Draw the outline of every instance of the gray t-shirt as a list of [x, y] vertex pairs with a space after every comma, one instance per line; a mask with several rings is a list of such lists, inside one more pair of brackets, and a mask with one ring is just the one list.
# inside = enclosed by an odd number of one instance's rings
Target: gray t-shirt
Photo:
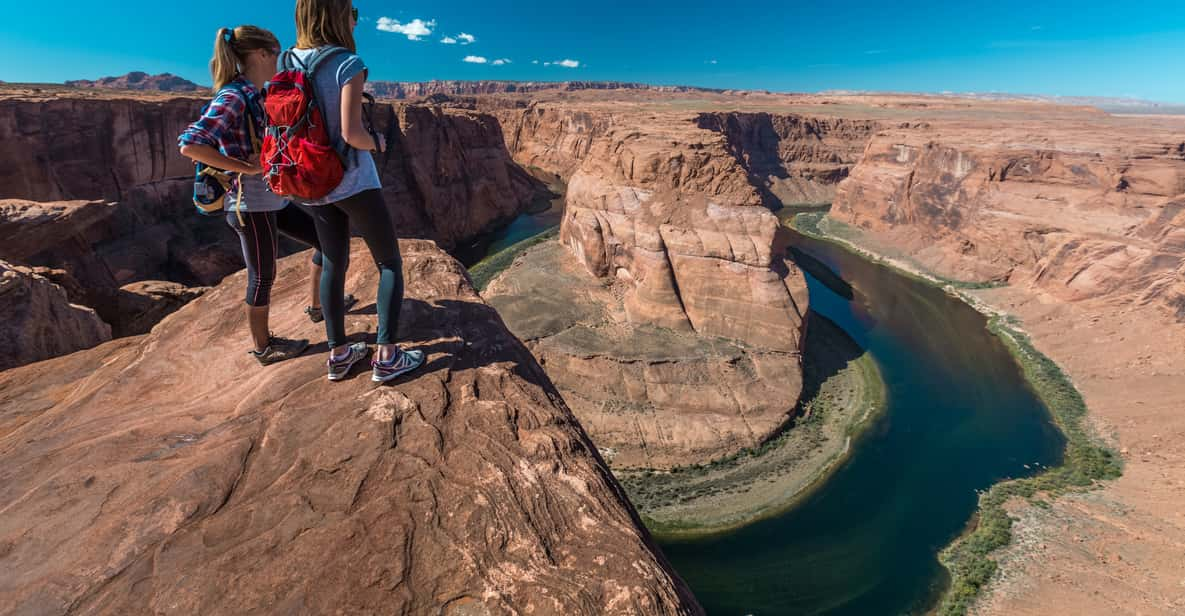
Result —
[[[318, 67], [314, 79], [314, 88], [324, 114], [328, 133], [334, 139], [341, 139], [341, 113], [342, 87], [366, 68], [361, 58], [354, 54], [340, 52], [333, 57], [326, 60]], [[381, 188], [380, 178], [371, 153], [367, 151], [362, 151], [345, 144], [347, 152], [345, 173], [341, 182], [327, 197], [317, 200], [300, 202], [310, 205], [322, 205], [342, 200], [367, 190]], [[293, 55], [302, 62], [307, 62], [318, 49], [292, 49]]]

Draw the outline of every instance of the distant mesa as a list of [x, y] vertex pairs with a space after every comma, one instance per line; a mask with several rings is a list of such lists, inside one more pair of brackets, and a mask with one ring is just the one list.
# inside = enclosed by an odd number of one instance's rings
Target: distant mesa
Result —
[[84, 80], [66, 81], [65, 85], [70, 87], [87, 88], [100, 88], [130, 90], [173, 92], [192, 92], [210, 89], [169, 73], [164, 73], [157, 75], [150, 75], [144, 72], [134, 71], [122, 76], [112, 77], [104, 77], [94, 81]]

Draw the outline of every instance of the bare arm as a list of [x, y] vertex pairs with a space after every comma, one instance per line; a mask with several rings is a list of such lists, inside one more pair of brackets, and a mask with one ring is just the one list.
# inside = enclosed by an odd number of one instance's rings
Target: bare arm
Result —
[[[342, 91], [341, 118], [342, 136], [346, 143], [359, 150], [368, 151], [374, 150], [376, 146], [375, 141], [363, 125], [362, 96], [364, 90], [365, 74], [359, 73], [343, 86]], [[385, 140], [379, 135], [379, 152], [385, 150]]]
[[180, 147], [180, 153], [188, 158], [222, 170], [250, 175], [256, 175], [262, 173], [259, 165], [225, 156], [212, 146], [200, 144], [187, 144]]

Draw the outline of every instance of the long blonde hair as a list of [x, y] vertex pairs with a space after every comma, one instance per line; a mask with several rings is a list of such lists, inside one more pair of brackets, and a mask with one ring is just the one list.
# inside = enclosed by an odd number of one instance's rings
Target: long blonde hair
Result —
[[214, 54], [210, 61], [210, 70], [216, 92], [235, 78], [242, 70], [247, 53], [260, 49], [279, 49], [279, 42], [276, 36], [269, 31], [252, 25], [244, 25], [234, 28], [219, 28], [214, 45]]
[[356, 46], [351, 25], [351, 12], [352, 0], [296, 0], [295, 16], [297, 37], [296, 46], [303, 49], [332, 45], [343, 47], [352, 52], [356, 52]]

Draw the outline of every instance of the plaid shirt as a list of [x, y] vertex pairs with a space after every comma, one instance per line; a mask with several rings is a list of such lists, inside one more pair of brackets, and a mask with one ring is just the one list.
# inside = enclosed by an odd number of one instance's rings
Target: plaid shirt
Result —
[[249, 108], [256, 120], [256, 127], [262, 127], [264, 123], [261, 96], [259, 92], [252, 83], [240, 75], [232, 82], [239, 86], [246, 96], [246, 101], [235, 89], [228, 86], [223, 87], [204, 111], [202, 117], [188, 127], [179, 137], [179, 146], [192, 145], [206, 145], [217, 148], [224, 156], [244, 161], [248, 160], [254, 152], [251, 141], [249, 123], [244, 120], [244, 113]]

